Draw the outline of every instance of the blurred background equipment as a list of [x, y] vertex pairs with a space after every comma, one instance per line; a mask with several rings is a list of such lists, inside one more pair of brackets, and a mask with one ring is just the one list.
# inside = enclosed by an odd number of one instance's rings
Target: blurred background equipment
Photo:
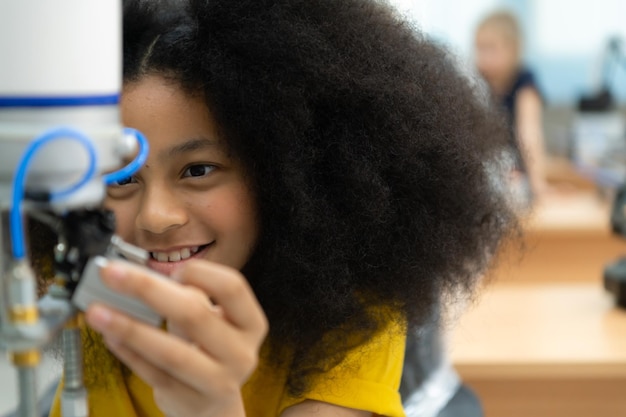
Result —
[[[626, 309], [626, 257], [623, 257], [606, 266], [604, 273], [604, 286], [614, 297], [617, 305]], [[626, 184], [623, 184], [619, 189], [615, 197], [611, 214], [611, 226], [614, 233], [622, 238], [626, 239]]]
[[616, 102], [615, 93], [618, 88], [615, 81], [619, 72], [626, 73], [626, 58], [622, 46], [622, 40], [618, 37], [611, 37], [607, 42], [602, 63], [602, 78], [594, 93], [580, 96], [577, 105], [577, 112], [573, 121], [572, 136], [571, 157], [574, 163], [582, 173], [589, 176], [601, 186], [615, 188], [625, 181], [626, 173], [626, 121]]

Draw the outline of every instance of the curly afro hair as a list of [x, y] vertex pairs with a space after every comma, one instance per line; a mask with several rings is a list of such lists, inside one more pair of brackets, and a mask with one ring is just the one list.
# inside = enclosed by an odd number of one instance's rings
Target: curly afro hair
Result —
[[124, 77], [127, 83], [137, 82], [150, 73], [169, 78], [189, 93], [203, 95], [234, 157], [242, 161], [258, 203], [261, 234], [257, 247], [244, 272], [270, 321], [269, 361], [289, 368], [288, 387], [292, 395], [305, 392], [313, 377], [342, 359], [349, 349], [373, 336], [392, 315], [413, 327], [421, 324], [444, 293], [469, 293], [517, 222], [503, 195], [496, 193], [486, 167], [507, 146], [508, 132], [503, 119], [490, 108], [446, 52], [406, 22], [389, 5], [373, 0], [208, 0], [165, 2], [147, 0], [125, 2]]

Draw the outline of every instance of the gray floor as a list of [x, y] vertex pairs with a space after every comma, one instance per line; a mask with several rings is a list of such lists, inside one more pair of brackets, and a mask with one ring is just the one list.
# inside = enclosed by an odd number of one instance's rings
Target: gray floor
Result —
[[[16, 408], [18, 401], [18, 396], [17, 379], [15, 370], [8, 361], [7, 356], [4, 352], [0, 352], [0, 416], [4, 415], [10, 411], [12, 411]], [[44, 392], [53, 382], [57, 380], [61, 370], [61, 363], [49, 357], [45, 356], [38, 370], [38, 392]]]

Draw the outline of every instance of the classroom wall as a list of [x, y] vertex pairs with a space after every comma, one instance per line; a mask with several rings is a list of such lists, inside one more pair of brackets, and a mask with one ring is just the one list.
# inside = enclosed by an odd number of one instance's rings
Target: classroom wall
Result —
[[[525, 51], [526, 59], [536, 72], [549, 105], [560, 106], [574, 105], [582, 94], [594, 93], [601, 85], [608, 41], [612, 36], [626, 40], [626, 2], [619, 0], [520, 0], [402, 0], [390, 0], [394, 4], [431, 36], [447, 45], [471, 67], [473, 35], [476, 23], [485, 14], [495, 8], [505, 8], [517, 14], [523, 27], [526, 39]], [[611, 84], [612, 90], [620, 103], [626, 103], [626, 56], [621, 63], [614, 62]]]

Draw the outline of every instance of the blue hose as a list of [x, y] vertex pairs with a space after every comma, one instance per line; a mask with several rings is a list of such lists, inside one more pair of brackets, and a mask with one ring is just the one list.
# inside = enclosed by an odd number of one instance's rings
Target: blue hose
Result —
[[[13, 183], [12, 202], [10, 213], [10, 228], [13, 258], [19, 260], [24, 258], [26, 252], [25, 248], [21, 206], [24, 196], [26, 174], [32, 159], [35, 154], [41, 147], [50, 142], [61, 138], [74, 139], [84, 145], [89, 155], [89, 168], [81, 180], [65, 189], [50, 194], [51, 201], [56, 201], [67, 197], [88, 183], [96, 173], [96, 149], [89, 137], [77, 130], [66, 127], [57, 127], [49, 130], [30, 142], [17, 167]], [[124, 128], [124, 134], [134, 134], [139, 143], [139, 152], [136, 158], [124, 168], [104, 176], [103, 181], [108, 185], [131, 176], [138, 171], [147, 159], [149, 151], [149, 145], [144, 135], [132, 128]]]
[[111, 173], [104, 176], [104, 180], [105, 184], [110, 185], [118, 181], [126, 179], [136, 173], [143, 165], [147, 159], [149, 151], [149, 145], [147, 140], [142, 133], [135, 129], [129, 128], [124, 129], [125, 134], [131, 134], [135, 136], [139, 144], [139, 152], [135, 159], [122, 169]]
[[76, 140], [84, 145], [89, 155], [89, 168], [81, 180], [65, 189], [51, 194], [50, 199], [57, 200], [66, 197], [87, 183], [94, 175], [96, 171], [96, 151], [94, 146], [90, 139], [80, 131], [67, 127], [56, 127], [45, 132], [28, 144], [26, 150], [18, 164], [15, 176], [13, 181], [12, 200], [12, 206], [10, 212], [10, 230], [11, 236], [13, 257], [17, 260], [22, 260], [25, 256], [25, 252], [24, 233], [22, 221], [21, 205], [24, 198], [24, 193], [26, 174], [33, 157], [40, 148], [50, 142], [62, 138], [66, 138]]

